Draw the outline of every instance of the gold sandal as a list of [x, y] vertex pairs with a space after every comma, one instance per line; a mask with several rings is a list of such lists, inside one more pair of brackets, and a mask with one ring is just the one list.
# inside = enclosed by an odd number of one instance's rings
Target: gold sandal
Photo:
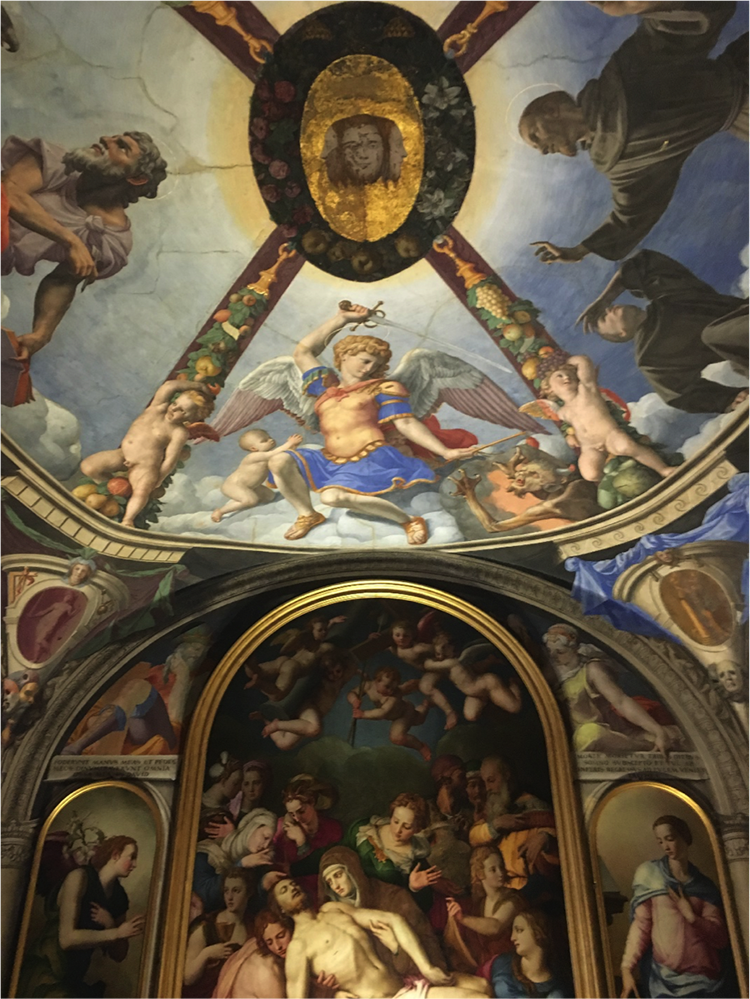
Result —
[[284, 535], [285, 539], [290, 540], [297, 540], [304, 537], [315, 527], [325, 522], [326, 517], [317, 511], [309, 515], [300, 515], [295, 522]]
[[421, 517], [415, 517], [405, 523], [401, 524], [406, 533], [408, 544], [413, 545], [420, 545], [425, 544], [429, 536], [429, 531], [425, 520]]

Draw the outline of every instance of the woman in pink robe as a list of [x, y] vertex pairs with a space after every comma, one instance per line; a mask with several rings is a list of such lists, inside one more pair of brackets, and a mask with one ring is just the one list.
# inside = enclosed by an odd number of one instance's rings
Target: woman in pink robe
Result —
[[[728, 979], [727, 949], [729, 940], [719, 891], [714, 882], [688, 861], [688, 850], [693, 838], [686, 821], [671, 815], [657, 818], [653, 825], [655, 836], [665, 855], [659, 859], [641, 864], [635, 872], [631, 905], [631, 923], [621, 964], [623, 984], [621, 999], [637, 994], [659, 997], [715, 997], [736, 995]], [[636, 993], [635, 971], [639, 963], [641, 986]]]

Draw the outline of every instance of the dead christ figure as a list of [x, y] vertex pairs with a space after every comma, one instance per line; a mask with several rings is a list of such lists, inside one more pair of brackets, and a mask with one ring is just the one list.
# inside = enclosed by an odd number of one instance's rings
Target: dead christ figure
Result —
[[[321, 976], [333, 976], [338, 984], [337, 994], [344, 994], [354, 999], [385, 999], [392, 997], [431, 999], [468, 999], [488, 996], [487, 983], [473, 976], [450, 975], [430, 962], [417, 936], [402, 916], [384, 911], [358, 908], [339, 902], [326, 902], [317, 914], [312, 909], [308, 898], [293, 879], [281, 879], [270, 891], [273, 908], [295, 920], [295, 932], [286, 954], [287, 996], [291, 999], [304, 999], [309, 996], [312, 980]], [[404, 981], [393, 969], [392, 964], [377, 957], [372, 937], [381, 940], [393, 955], [402, 950], [413, 960], [422, 975], [422, 979]]]

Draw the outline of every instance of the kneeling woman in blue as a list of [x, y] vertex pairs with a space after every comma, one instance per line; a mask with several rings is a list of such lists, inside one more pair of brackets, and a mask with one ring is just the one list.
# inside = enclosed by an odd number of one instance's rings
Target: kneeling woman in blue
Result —
[[543, 913], [533, 910], [517, 914], [513, 922], [511, 936], [514, 952], [499, 955], [493, 962], [491, 968], [492, 995], [500, 999], [526, 999], [530, 997], [542, 997], [546, 999], [565, 999], [572, 994], [551, 969], [549, 961], [550, 936], [546, 918]]
[[298, 343], [293, 359], [303, 373], [303, 391], [316, 399], [315, 410], [325, 442], [323, 450], [302, 447], [271, 458], [269, 480], [294, 507], [299, 517], [285, 535], [289, 541], [301, 538], [326, 519], [311, 506], [310, 491], [317, 492], [325, 505], [352, 509], [367, 515], [393, 521], [403, 526], [410, 544], [425, 544], [429, 531], [422, 517], [412, 517], [390, 501], [382, 498], [383, 494], [437, 481], [434, 471], [419, 459], [405, 455], [385, 442], [385, 426], [397, 421], [401, 436], [447, 461], [470, 456], [472, 448], [449, 449], [412, 414], [408, 391], [401, 383], [384, 378], [392, 354], [387, 342], [374, 336], [347, 336], [333, 347], [335, 370], [319, 365], [318, 358], [334, 334], [350, 321], [362, 321], [368, 310], [355, 305], [350, 311], [342, 311]]

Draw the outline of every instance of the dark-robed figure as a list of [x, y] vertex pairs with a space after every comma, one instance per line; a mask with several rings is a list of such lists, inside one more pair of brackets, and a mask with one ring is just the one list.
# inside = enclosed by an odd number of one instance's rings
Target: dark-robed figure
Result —
[[90, 862], [68, 873], [60, 885], [52, 889], [45, 902], [46, 924], [35, 944], [27, 952], [22, 966], [16, 995], [30, 997], [53, 996], [79, 999], [105, 995], [105, 983], [101, 981], [91, 985], [85, 981], [96, 948], [100, 947], [109, 958], [120, 963], [127, 957], [130, 938], [142, 934], [145, 920], [141, 914], [126, 920], [129, 903], [128, 896], [120, 882], [137, 867], [138, 845], [130, 836], [115, 836], [104, 840], [95, 848]]
[[523, 140], [544, 155], [555, 153], [573, 157], [581, 150], [587, 152], [594, 167], [610, 181], [614, 206], [607, 219], [575, 247], [560, 247], [546, 241], [535, 244], [543, 263], [576, 262], [591, 252], [609, 260], [621, 260], [631, 252], [660, 219], [672, 199], [683, 165], [696, 147], [717, 132], [728, 131], [748, 141], [747, 34], [736, 40], [716, 59], [707, 58], [721, 30], [734, 13], [734, 3], [704, 4], [710, 28], [701, 34], [679, 34], [645, 22], [614, 53], [597, 79], [590, 80], [576, 97], [559, 90], [539, 97], [525, 108], [518, 125]]

